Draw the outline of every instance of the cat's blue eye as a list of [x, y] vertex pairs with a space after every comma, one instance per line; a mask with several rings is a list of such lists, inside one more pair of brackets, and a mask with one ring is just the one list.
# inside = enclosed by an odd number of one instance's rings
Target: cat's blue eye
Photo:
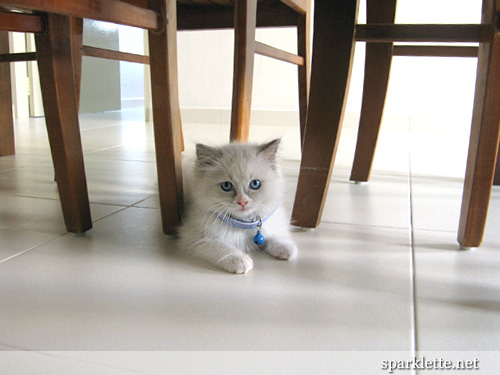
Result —
[[257, 179], [255, 179], [250, 182], [250, 188], [254, 190], [256, 190], [260, 188], [261, 186], [261, 181]]
[[221, 187], [223, 191], [228, 192], [232, 190], [233, 186], [233, 184], [232, 183], [228, 181], [225, 181], [221, 183]]

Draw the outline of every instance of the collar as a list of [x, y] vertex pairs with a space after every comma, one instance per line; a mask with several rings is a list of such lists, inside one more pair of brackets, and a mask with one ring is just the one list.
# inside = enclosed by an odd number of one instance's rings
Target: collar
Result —
[[257, 216], [251, 220], [244, 220], [233, 216], [221, 215], [217, 216], [221, 221], [230, 225], [236, 228], [243, 229], [249, 229], [260, 228], [265, 221], [268, 220], [277, 209], [279, 207], [275, 207], [269, 214], [263, 218]]

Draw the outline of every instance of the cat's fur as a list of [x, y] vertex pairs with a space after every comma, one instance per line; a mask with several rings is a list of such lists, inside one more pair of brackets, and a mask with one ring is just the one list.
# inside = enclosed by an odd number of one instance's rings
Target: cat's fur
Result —
[[[289, 219], [282, 206], [283, 182], [279, 168], [277, 152], [280, 139], [262, 145], [233, 143], [220, 147], [211, 147], [200, 144], [196, 146], [196, 160], [187, 191], [186, 198], [186, 214], [180, 232], [181, 247], [229, 272], [241, 274], [253, 270], [253, 259], [248, 255], [250, 251], [260, 248], [278, 259], [287, 260], [293, 258], [297, 253], [297, 248], [291, 237], [289, 230]], [[252, 242], [257, 229], [240, 229], [222, 221], [219, 215], [231, 215], [243, 220], [252, 220], [257, 216], [266, 217], [273, 213], [263, 224], [261, 231], [266, 240], [260, 247]], [[224, 191], [220, 184], [227, 181], [233, 185], [232, 191]], [[258, 189], [251, 189], [250, 182], [257, 179], [262, 183]]]

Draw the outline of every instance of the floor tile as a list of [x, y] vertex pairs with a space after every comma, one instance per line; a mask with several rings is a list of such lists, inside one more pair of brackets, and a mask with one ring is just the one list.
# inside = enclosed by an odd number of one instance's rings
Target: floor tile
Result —
[[14, 126], [16, 147], [16, 155], [35, 155], [39, 156], [50, 157], [50, 150], [47, 132], [45, 124], [45, 118], [39, 117], [40, 118], [16, 119]]
[[500, 264], [498, 253], [498, 241], [492, 246], [485, 244], [480, 248], [469, 251], [460, 251], [455, 244], [457, 233], [416, 230], [414, 235], [415, 241], [415, 272], [418, 349], [423, 350], [444, 350], [457, 351], [461, 350], [496, 351], [500, 350], [499, 334], [500, 330], [500, 277], [498, 271]]
[[[79, 116], [94, 228], [84, 235], [69, 234], [65, 231], [43, 118], [16, 122], [17, 155], [0, 158], [0, 320], [9, 323], [0, 325], [0, 350], [326, 350], [330, 353], [354, 353], [359, 350], [386, 350], [406, 358], [414, 353], [415, 345], [421, 351], [466, 350], [500, 350], [497, 337], [500, 332], [497, 255], [500, 242], [500, 190], [494, 186], [483, 244], [473, 251], [459, 251], [456, 240], [468, 134], [464, 119], [390, 116], [383, 123], [370, 181], [360, 186], [348, 181], [356, 142], [358, 116], [346, 116], [322, 221], [316, 230], [294, 229], [293, 235], [300, 249], [298, 260], [282, 263], [264, 254], [254, 253], [255, 269], [245, 276], [233, 276], [181, 253], [175, 238], [162, 234], [158, 197], [153, 126], [144, 121], [144, 111], [122, 111]], [[33, 361], [25, 361], [30, 372], [43, 367], [74, 372], [105, 374], [154, 373], [153, 366], [142, 366], [79, 353], [27, 353]], [[281, 164], [286, 187], [285, 208], [292, 209], [300, 160], [300, 139], [298, 126], [251, 126], [250, 141], [261, 142], [281, 137]], [[196, 143], [225, 144], [229, 136], [228, 124], [183, 124], [186, 158], [193, 158]]]
[[51, 374], [65, 374], [84, 375], [88, 374], [107, 375], [116, 375], [135, 374], [139, 373], [119, 366], [111, 366], [106, 363], [103, 363], [74, 359], [67, 355], [56, 353], [30, 352], [9, 352], [8, 354], [4, 353], [0, 355], [1, 360], [0, 367], [1, 372], [7, 374], [17, 374], [30, 375], [39, 374], [45, 370], [49, 370]]
[[409, 182], [408, 177], [400, 176], [373, 175], [369, 182], [361, 184], [350, 182], [346, 173], [339, 172], [333, 174], [322, 218], [322, 222], [346, 223], [360, 225], [397, 228], [410, 228]]
[[16, 196], [34, 197], [50, 199], [58, 199], [58, 195], [57, 184], [54, 179], [54, 169], [51, 162], [44, 162], [42, 163], [32, 163], [21, 168], [11, 169], [0, 174], [0, 192], [3, 194], [8, 194]]
[[468, 151], [470, 128], [470, 118], [444, 117], [432, 117], [412, 116], [410, 119], [411, 135], [410, 139], [411, 161], [411, 170], [413, 176], [434, 176], [440, 178], [464, 178]]
[[[463, 179], [451, 178], [421, 177], [412, 177], [412, 215], [414, 228], [418, 230], [449, 231], [457, 234], [459, 225], [461, 207], [463, 190]], [[500, 204], [500, 187], [493, 186], [490, 198], [489, 208], [484, 237], [483, 242], [491, 244], [495, 242], [497, 246], [500, 242]], [[452, 243], [456, 243], [455, 239]]]
[[[406, 231], [331, 225], [327, 224], [313, 232], [294, 233], [302, 253], [296, 262], [280, 262], [264, 254], [255, 254], [256, 270], [242, 278], [218, 270], [209, 265], [178, 253], [175, 239], [161, 235], [158, 210], [131, 208], [97, 222], [94, 229], [84, 236], [67, 235], [26, 255], [9, 261], [0, 274], [1, 284], [10, 279], [7, 287], [1, 289], [2, 311], [2, 317], [12, 323], [2, 328], [1, 340], [12, 345], [33, 350], [274, 350], [410, 350], [412, 345], [411, 281], [409, 239]], [[368, 237], [373, 245], [369, 249], [364, 244]]]
[[89, 200], [94, 203], [121, 205], [132, 205], [147, 198], [158, 193], [156, 163], [131, 160], [117, 160], [103, 159], [98, 155], [90, 154], [86, 156], [86, 171], [89, 196]]
[[439, 179], [435, 177], [412, 177], [411, 181], [412, 189], [412, 198], [411, 202], [412, 206], [413, 224], [415, 229], [442, 231], [456, 232], [458, 228], [463, 190], [463, 179]]
[[51, 162], [51, 159], [49, 155], [45, 156], [38, 155], [22, 154], [17, 153], [17, 154], [5, 156], [0, 157], [0, 176], [4, 172], [14, 169], [22, 168], [27, 166], [31, 164], [46, 163]]
[[54, 234], [17, 229], [2, 227], [0, 224], [0, 237], [1, 241], [0, 250], [0, 263], [12, 257], [37, 247], [51, 240], [55, 239], [59, 235]]
[[[41, 232], [60, 235], [67, 233], [59, 200], [53, 199], [43, 199], [27, 197], [12, 196], [0, 193], [0, 199], [2, 202], [2, 208], [0, 211], [0, 227], [19, 230]], [[124, 208], [120, 206], [91, 204], [91, 210], [92, 220], [95, 221], [107, 216]]]

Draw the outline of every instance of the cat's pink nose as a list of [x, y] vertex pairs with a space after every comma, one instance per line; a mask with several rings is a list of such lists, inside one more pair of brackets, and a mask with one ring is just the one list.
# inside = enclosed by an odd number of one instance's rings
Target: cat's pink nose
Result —
[[237, 205], [238, 204], [243, 208], [248, 204], [248, 200], [244, 199], [241, 199], [237, 201]]

